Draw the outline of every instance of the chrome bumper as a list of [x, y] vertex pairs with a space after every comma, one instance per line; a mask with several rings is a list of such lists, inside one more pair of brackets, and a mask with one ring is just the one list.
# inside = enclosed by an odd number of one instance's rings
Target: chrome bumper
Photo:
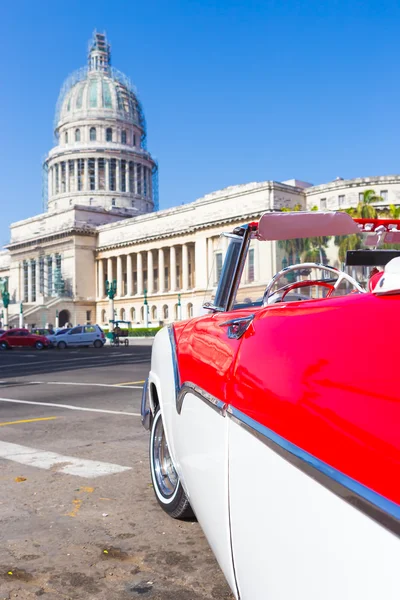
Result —
[[146, 430], [150, 430], [151, 420], [151, 414], [149, 401], [148, 386], [148, 377], [144, 384], [142, 392], [141, 411], [141, 421], [143, 426]]

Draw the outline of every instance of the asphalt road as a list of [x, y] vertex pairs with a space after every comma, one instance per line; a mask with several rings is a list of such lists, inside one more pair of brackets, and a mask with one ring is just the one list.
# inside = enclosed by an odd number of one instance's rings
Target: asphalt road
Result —
[[101, 600], [123, 600], [138, 597], [165, 600], [200, 600], [233, 598], [197, 523], [185, 523], [172, 520], [158, 507], [151, 485], [148, 464], [148, 433], [142, 429], [139, 416], [142, 384], [149, 370], [150, 345], [138, 345], [120, 348], [82, 349], [59, 351], [14, 351], [0, 353], [0, 600], [13, 598], [35, 600], [40, 596], [53, 600], [76, 600], [94, 598]]

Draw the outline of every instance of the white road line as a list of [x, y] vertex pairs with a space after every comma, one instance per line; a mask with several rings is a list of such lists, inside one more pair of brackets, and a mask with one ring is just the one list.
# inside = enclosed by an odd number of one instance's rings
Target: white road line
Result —
[[[39, 363], [29, 365], [30, 368], [37, 368], [42, 366], [46, 366], [51, 367], [51, 365], [55, 365], [61, 363], [67, 366], [74, 361], [79, 361], [81, 362], [85, 359], [80, 358], [60, 360], [48, 361], [43, 361]], [[87, 359], [85, 362], [85, 366], [96, 366], [100, 367], [103, 365], [115, 364], [115, 362], [109, 362], [113, 360], [111, 357], [105, 357], [107, 358], [100, 361], [98, 359], [94, 358]], [[136, 364], [141, 363], [150, 362], [150, 357], [148, 358], [135, 361], [123, 362], [120, 361], [118, 364]], [[16, 366], [22, 366], [21, 362], [16, 363], [6, 364], [0, 366], [0, 370], [5, 369]], [[92, 362], [95, 361], [93, 364], [87, 364]]]
[[62, 408], [72, 410], [110, 414], [132, 416], [137, 417], [141, 417], [140, 413], [136, 413], [110, 410], [102, 409], [89, 408], [70, 405], [62, 404], [41, 402], [22, 400], [14, 399], [0, 398], [0, 402], [17, 403], [33, 405], [48, 406], [58, 408]]
[[14, 462], [43, 469], [52, 469], [60, 473], [68, 474], [87, 478], [91, 478], [118, 473], [131, 469], [131, 467], [121, 466], [116, 464], [61, 455], [53, 452], [44, 451], [12, 443], [0, 441], [0, 457]]
[[[37, 381], [25, 381], [21, 383], [38, 384], [58, 385], [81, 386], [88, 386], [109, 387], [114, 388], [121, 389], [121, 384], [105, 384], [97, 383], [75, 382], [71, 382]], [[122, 388], [134, 389], [138, 389], [142, 390], [143, 386], [122, 386]]]

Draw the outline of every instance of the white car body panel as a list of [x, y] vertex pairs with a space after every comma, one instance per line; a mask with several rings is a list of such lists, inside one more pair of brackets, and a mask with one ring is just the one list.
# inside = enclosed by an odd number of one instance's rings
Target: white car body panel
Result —
[[166, 327], [158, 333], [153, 344], [151, 368], [149, 378], [151, 403], [153, 412], [152, 384], [156, 386], [163, 418], [164, 428], [170, 453], [181, 482], [199, 522], [231, 588], [236, 589], [232, 560], [228, 503], [228, 420], [191, 392], [186, 395], [183, 402], [181, 414], [178, 414], [176, 403], [176, 392], [171, 344]]
[[230, 504], [234, 561], [241, 600], [387, 600], [398, 600], [400, 594], [398, 572], [400, 557], [399, 541], [397, 537], [288, 462], [235, 422], [229, 419]]

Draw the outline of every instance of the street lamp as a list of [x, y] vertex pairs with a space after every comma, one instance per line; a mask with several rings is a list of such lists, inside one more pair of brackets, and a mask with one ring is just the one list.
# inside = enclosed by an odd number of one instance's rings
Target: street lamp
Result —
[[177, 316], [179, 321], [183, 320], [182, 319], [182, 310], [181, 299], [181, 295], [182, 294], [178, 293], [178, 307]]
[[147, 289], [144, 289], [144, 322], [145, 328], [148, 328], [149, 324], [149, 319], [147, 293]]
[[117, 288], [117, 281], [114, 279], [112, 282], [106, 281], [106, 293], [109, 299], [109, 310], [110, 320], [109, 318], [111, 332], [112, 331], [114, 330], [114, 323], [115, 319], [114, 310], [114, 298], [116, 294]]
[[2, 293], [1, 291], [3, 305], [4, 309], [4, 320], [3, 327], [6, 331], [8, 328], [8, 308], [10, 300], [10, 295], [8, 291], [8, 279], [7, 277], [4, 281], [3, 279]]

